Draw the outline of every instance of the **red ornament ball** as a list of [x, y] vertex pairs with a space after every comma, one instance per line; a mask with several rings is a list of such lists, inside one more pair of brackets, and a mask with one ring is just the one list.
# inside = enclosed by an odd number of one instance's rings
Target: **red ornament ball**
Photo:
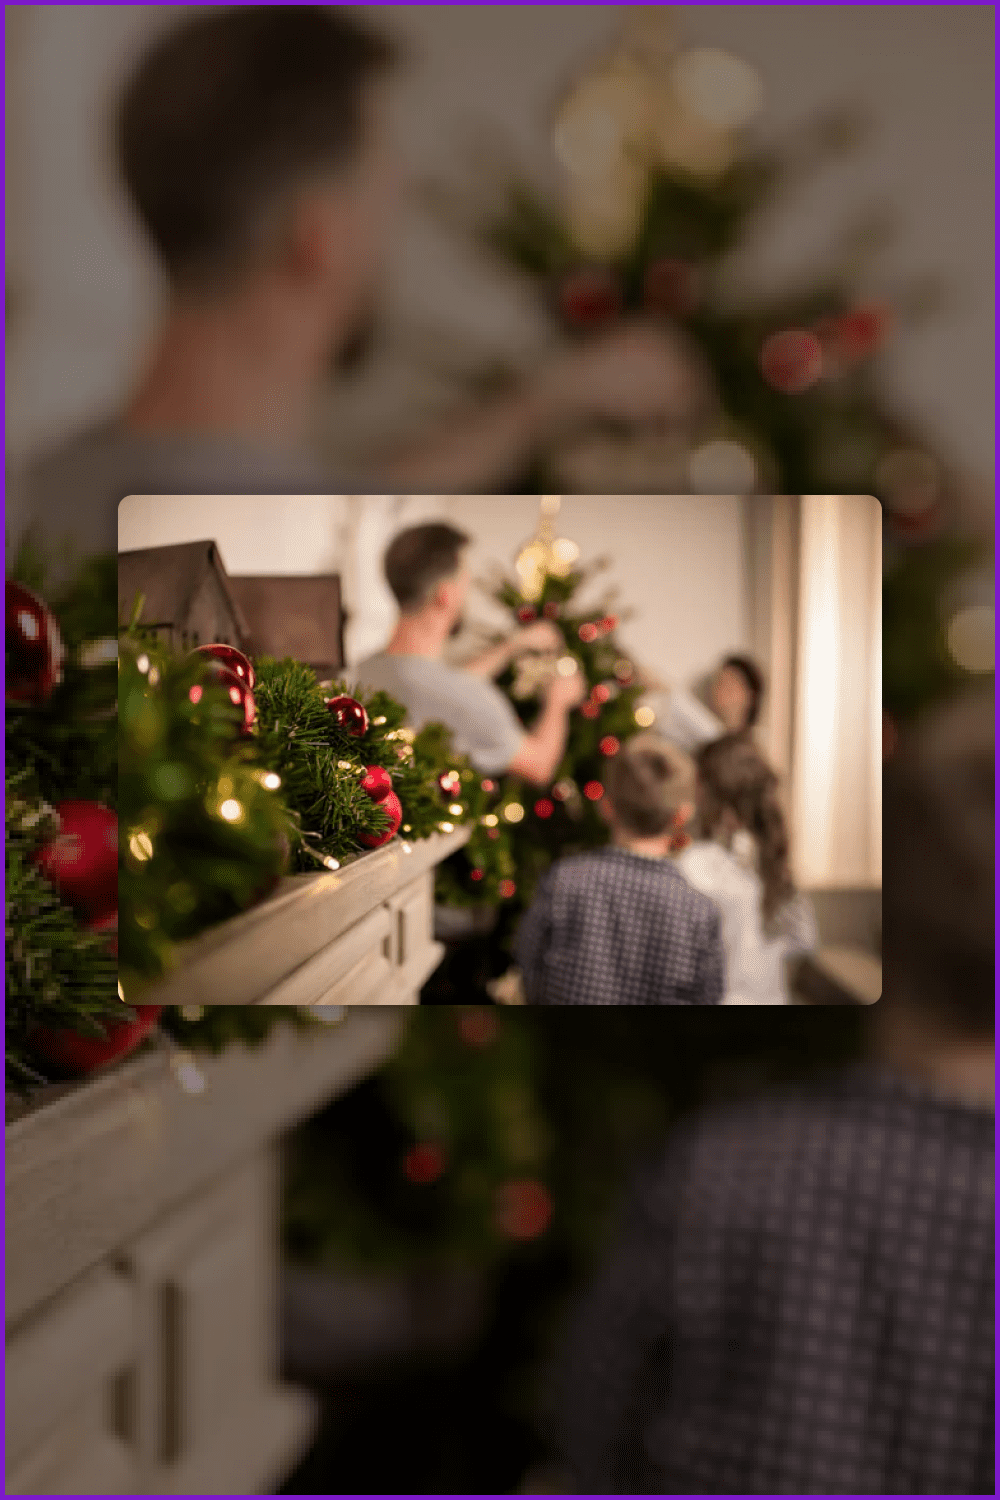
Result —
[[500, 836], [498, 828], [489, 828], [487, 831], [487, 837], [491, 840], [498, 840]]
[[390, 790], [379, 804], [389, 819], [389, 825], [382, 833], [359, 832], [358, 837], [359, 842], [370, 848], [377, 848], [389, 842], [396, 834], [400, 826], [402, 818], [402, 808], [398, 797], [395, 792]]
[[256, 674], [250, 659], [239, 649], [224, 643], [214, 643], [197, 647], [194, 654], [203, 656], [219, 663], [233, 673], [252, 690], [256, 685]]
[[125, 1057], [137, 1048], [155, 1027], [163, 1008], [158, 1005], [134, 1006], [135, 1019], [109, 1023], [105, 1021], [105, 1034], [101, 1036], [85, 1036], [67, 1028], [39, 1028], [32, 1033], [31, 1043], [33, 1050], [58, 1076], [71, 1077], [84, 1076], [103, 1066]]
[[346, 694], [326, 700], [326, 706], [337, 728], [353, 737], [361, 737], [367, 732], [369, 725], [368, 715], [362, 704]]
[[600, 712], [600, 705], [592, 700], [586, 702], [581, 706], [580, 711], [583, 716], [589, 719], [593, 719], [598, 717]]
[[555, 807], [553, 801], [547, 798], [537, 800], [534, 806], [534, 811], [537, 816], [542, 819], [548, 819], [554, 813]]
[[600, 800], [604, 794], [604, 788], [601, 782], [595, 780], [591, 780], [585, 784], [583, 789], [584, 795], [587, 799], [595, 802]]
[[603, 618], [600, 623], [602, 631], [606, 634], [614, 630], [618, 624], [618, 620], [616, 616], [610, 615]]
[[5, 584], [5, 702], [13, 704], [39, 703], [47, 699], [60, 680], [65, 652], [55, 617], [43, 600], [22, 584], [8, 579]]
[[558, 602], [554, 601], [550, 601], [543, 606], [543, 614], [545, 618], [552, 620], [559, 618], [560, 612], [560, 606]]
[[491, 778], [486, 778], [481, 783], [482, 790], [486, 792], [490, 793], [496, 790], [496, 784]]
[[581, 625], [578, 630], [579, 638], [585, 643], [590, 643], [597, 639], [599, 632], [598, 627], [595, 623], [589, 622]]
[[504, 899], [510, 899], [516, 892], [516, 885], [511, 879], [504, 879], [499, 882], [498, 889], [499, 896]]
[[558, 302], [560, 310], [567, 323], [580, 330], [593, 330], [603, 327], [617, 317], [622, 309], [622, 293], [617, 279], [610, 271], [588, 268], [575, 271], [565, 278], [558, 291]]
[[498, 1024], [495, 1016], [488, 1009], [476, 1007], [460, 1009], [457, 1019], [457, 1027], [462, 1040], [471, 1047], [482, 1048], [491, 1044], [497, 1036]]
[[592, 701], [599, 703], [603, 703], [608, 701], [611, 695], [610, 689], [607, 685], [602, 683], [597, 685], [592, 689], [591, 696]]
[[118, 888], [118, 822], [116, 812], [100, 804], [83, 800], [60, 803], [56, 809], [59, 819], [59, 832], [36, 855], [38, 869], [57, 889], [61, 898], [81, 916], [94, 919], [103, 917], [117, 908]]
[[390, 774], [385, 768], [374, 765], [365, 767], [364, 773], [360, 785], [373, 802], [382, 803], [392, 790], [392, 779]]
[[443, 1149], [436, 1143], [424, 1142], [412, 1146], [404, 1157], [403, 1170], [408, 1180], [415, 1185], [429, 1185], [438, 1179], [444, 1171], [446, 1158]]
[[537, 612], [534, 606], [526, 604], [519, 607], [516, 612], [518, 619], [524, 623], [532, 622], [537, 616]]
[[787, 330], [769, 336], [762, 346], [760, 356], [761, 371], [768, 384], [784, 394], [800, 394], [816, 383], [823, 373], [824, 362], [822, 345], [814, 333], [806, 330]]
[[547, 1188], [537, 1181], [527, 1180], [506, 1183], [497, 1191], [494, 1212], [494, 1223], [499, 1232], [508, 1238], [523, 1241], [535, 1239], [546, 1231], [552, 1219], [553, 1205], [551, 1196]]
[[214, 681], [225, 690], [234, 709], [238, 709], [242, 715], [242, 721], [238, 726], [239, 734], [244, 737], [250, 734], [256, 718], [256, 711], [254, 695], [246, 680], [238, 676], [232, 671], [220, 664], [214, 673]]
[[455, 769], [438, 774], [437, 783], [440, 790], [446, 797], [453, 799], [461, 790], [461, 776]]
[[477, 867], [470, 870], [470, 879], [475, 882], [479, 882], [484, 878], [485, 872], [482, 868]]
[[616, 736], [608, 735], [603, 738], [600, 742], [599, 748], [602, 754], [608, 757], [615, 755], [620, 750], [620, 742]]
[[107, 934], [109, 951], [116, 955], [118, 951], [118, 915], [116, 911], [87, 922], [88, 930], [98, 934]]

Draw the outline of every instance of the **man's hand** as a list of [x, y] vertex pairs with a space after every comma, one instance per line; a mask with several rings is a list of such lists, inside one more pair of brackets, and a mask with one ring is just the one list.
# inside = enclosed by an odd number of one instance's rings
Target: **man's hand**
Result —
[[530, 651], [544, 653], [561, 651], [565, 645], [561, 631], [550, 621], [542, 619], [531, 622], [519, 630], [513, 639], [514, 655], [520, 655]]
[[577, 669], [570, 675], [557, 674], [550, 681], [545, 690], [546, 706], [561, 707], [568, 711], [579, 704], [587, 695], [586, 680], [581, 670]]
[[707, 382], [698, 355], [680, 334], [632, 324], [586, 343], [560, 356], [538, 376], [538, 396], [551, 420], [565, 422], [587, 418], [602, 418], [634, 424], [657, 420], [686, 420], [706, 398]]

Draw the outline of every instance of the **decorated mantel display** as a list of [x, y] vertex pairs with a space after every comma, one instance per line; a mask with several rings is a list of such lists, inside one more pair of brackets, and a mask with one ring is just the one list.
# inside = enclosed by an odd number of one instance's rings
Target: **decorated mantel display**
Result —
[[405, 851], [428, 836], [488, 817], [497, 789], [452, 752], [446, 730], [432, 725], [416, 735], [404, 725], [405, 709], [382, 693], [359, 702], [346, 685], [321, 687], [311, 669], [294, 661], [250, 660], [224, 642], [177, 653], [144, 636], [137, 617], [119, 633], [113, 607], [115, 558], [95, 560], [50, 606], [30, 566], [6, 583], [7, 738], [6, 803], [6, 1077], [15, 1086], [82, 1074], [129, 1053], [155, 1029], [197, 1042], [198, 1026], [217, 1039], [217, 1025], [143, 1001], [149, 986], [173, 967], [181, 943], [266, 899], [284, 874], [337, 870], [396, 840]]

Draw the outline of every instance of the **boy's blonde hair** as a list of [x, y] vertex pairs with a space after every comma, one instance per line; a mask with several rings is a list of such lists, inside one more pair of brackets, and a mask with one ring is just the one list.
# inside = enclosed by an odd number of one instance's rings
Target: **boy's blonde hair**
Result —
[[630, 738], [610, 760], [604, 778], [608, 800], [623, 828], [637, 837], [653, 837], [667, 832], [674, 823], [678, 812], [684, 804], [694, 802], [696, 775], [693, 761], [679, 749], [655, 735], [643, 734]]

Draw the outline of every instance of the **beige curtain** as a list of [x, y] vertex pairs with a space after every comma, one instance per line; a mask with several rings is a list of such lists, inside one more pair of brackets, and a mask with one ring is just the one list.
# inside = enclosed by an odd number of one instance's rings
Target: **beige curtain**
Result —
[[760, 741], [785, 782], [797, 878], [805, 887], [880, 887], [882, 875], [881, 826], [881, 510], [872, 496], [805, 496], [748, 501], [748, 553], [755, 590], [754, 645], [768, 669], [770, 684]]

